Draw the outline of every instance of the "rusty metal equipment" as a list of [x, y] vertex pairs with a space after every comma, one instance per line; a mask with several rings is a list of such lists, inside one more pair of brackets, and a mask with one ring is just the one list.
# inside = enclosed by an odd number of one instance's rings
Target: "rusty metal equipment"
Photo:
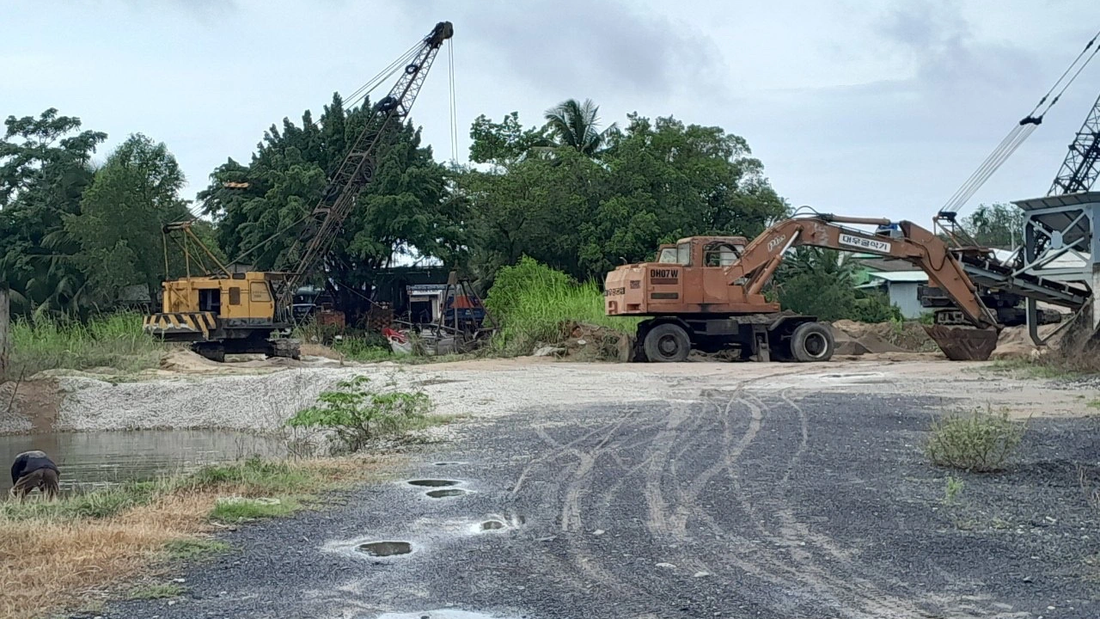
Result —
[[[684, 361], [692, 348], [710, 352], [732, 347], [739, 348], [743, 358], [762, 360], [827, 361], [833, 354], [832, 332], [813, 317], [781, 312], [779, 304], [765, 299], [764, 289], [791, 247], [808, 246], [873, 253], [909, 262], [927, 273], [931, 284], [945, 291], [968, 322], [968, 327], [941, 327], [928, 333], [952, 359], [988, 359], [1000, 328], [995, 315], [981, 300], [977, 289], [944, 241], [929, 231], [908, 221], [894, 222], [885, 219], [845, 217], [815, 213], [781, 221], [750, 242], [741, 237], [691, 237], [661, 247], [656, 262], [621, 266], [607, 275], [605, 282], [605, 314], [646, 317], [637, 327], [638, 357], [653, 361]], [[874, 225], [878, 229], [873, 234], [849, 225]]]

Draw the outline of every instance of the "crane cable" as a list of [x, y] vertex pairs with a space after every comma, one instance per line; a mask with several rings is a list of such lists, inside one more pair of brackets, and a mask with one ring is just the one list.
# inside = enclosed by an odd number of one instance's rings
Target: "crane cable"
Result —
[[1100, 46], [1094, 46], [1100, 37], [1099, 31], [1087, 43], [1079, 54], [1027, 116], [1019, 122], [990, 154], [981, 165], [956, 191], [940, 210], [940, 214], [957, 212], [999, 168], [1027, 139], [1042, 122], [1044, 116], [1059, 100], [1062, 95], [1100, 51]]
[[422, 40], [414, 45], [385, 68], [352, 93], [345, 102], [345, 109], [351, 110], [395, 73], [409, 64], [419, 53], [424, 44]]
[[453, 39], [448, 42], [449, 64], [449, 90], [450, 124], [451, 158], [453, 164], [457, 164], [459, 147], [458, 142], [455, 78], [453, 48], [454, 44]]
[[[354, 108], [398, 70], [408, 65], [419, 53], [423, 45], [423, 40], [411, 47], [393, 62], [352, 93], [345, 102], [345, 110], [351, 112]], [[313, 211], [308, 211], [301, 217], [289, 224], [277, 229], [273, 234], [253, 246], [243, 253], [237, 256], [234, 262], [240, 262], [249, 255], [266, 245], [287, 231], [296, 227], [314, 215]]]

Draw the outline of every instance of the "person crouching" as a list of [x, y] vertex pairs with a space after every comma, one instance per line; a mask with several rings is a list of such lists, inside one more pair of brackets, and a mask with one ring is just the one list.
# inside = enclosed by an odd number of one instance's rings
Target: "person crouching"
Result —
[[16, 457], [11, 469], [11, 473], [13, 486], [10, 493], [13, 498], [23, 499], [37, 488], [46, 498], [55, 499], [59, 494], [59, 471], [56, 465], [44, 452], [35, 450], [22, 453]]

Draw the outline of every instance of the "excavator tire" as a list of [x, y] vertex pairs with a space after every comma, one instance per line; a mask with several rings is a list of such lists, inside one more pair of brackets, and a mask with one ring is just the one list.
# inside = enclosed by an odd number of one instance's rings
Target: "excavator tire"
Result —
[[651, 362], [681, 362], [686, 361], [691, 349], [691, 342], [688, 333], [681, 327], [675, 324], [666, 323], [655, 326], [647, 332], [644, 338], [643, 346], [646, 358]]
[[831, 330], [826, 326], [816, 322], [808, 322], [800, 325], [793, 331], [789, 345], [791, 355], [797, 362], [822, 362], [830, 360], [836, 347]]

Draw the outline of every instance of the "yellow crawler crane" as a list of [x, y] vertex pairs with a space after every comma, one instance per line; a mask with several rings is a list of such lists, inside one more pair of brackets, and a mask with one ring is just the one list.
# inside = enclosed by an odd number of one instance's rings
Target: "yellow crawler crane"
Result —
[[[183, 251], [188, 276], [163, 282], [162, 312], [145, 317], [144, 328], [147, 333], [171, 341], [190, 342], [194, 351], [210, 359], [222, 362], [226, 353], [262, 353], [274, 356], [298, 357], [298, 342], [280, 336], [293, 325], [293, 295], [324, 260], [360, 193], [375, 177], [377, 147], [388, 124], [404, 122], [442, 45], [453, 36], [451, 22], [439, 22], [421, 42], [392, 64], [389, 75], [399, 74], [397, 82], [373, 107], [363, 129], [332, 176], [287, 255], [300, 257], [292, 269], [285, 272], [232, 272], [216, 258], [193, 232], [189, 222], [171, 224], [165, 228], [165, 257], [167, 270], [169, 240], [175, 241]], [[192, 263], [205, 269], [204, 275], [191, 276]], [[213, 268], [206, 269], [206, 260], [213, 260]]]

